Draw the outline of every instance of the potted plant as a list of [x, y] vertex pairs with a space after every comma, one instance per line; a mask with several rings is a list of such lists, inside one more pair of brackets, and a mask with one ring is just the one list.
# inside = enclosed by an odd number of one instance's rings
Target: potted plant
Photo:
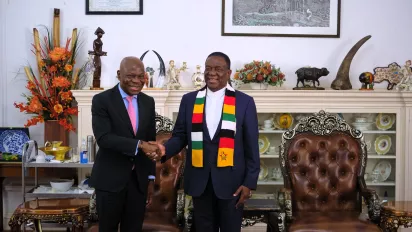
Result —
[[281, 72], [280, 68], [277, 68], [268, 61], [254, 61], [247, 64], [241, 69], [236, 71], [234, 78], [235, 80], [239, 80], [244, 83], [249, 83], [252, 89], [267, 89], [268, 85], [277, 86], [281, 86], [285, 80], [285, 75]]
[[[36, 58], [36, 69], [29, 66], [23, 67], [27, 78], [27, 83], [26, 87], [30, 94], [22, 94], [26, 102], [15, 102], [14, 106], [24, 113], [35, 115], [26, 121], [25, 127], [29, 127], [41, 123], [45, 123], [45, 140], [57, 139], [64, 140], [67, 138], [51, 138], [46, 134], [59, 134], [58, 131], [63, 130], [62, 135], [75, 130], [72, 117], [78, 115], [78, 110], [73, 98], [71, 90], [76, 88], [79, 82], [79, 78], [85, 66], [78, 68], [74, 68], [78, 51], [80, 46], [77, 29], [73, 29], [72, 37], [67, 39], [61, 47], [59, 40], [60, 35], [58, 31], [59, 25], [54, 24], [53, 35], [47, 27], [47, 34], [44, 38], [44, 41], [40, 42], [38, 29], [33, 28], [34, 42], [32, 51]], [[39, 71], [37, 75], [35, 69]]]

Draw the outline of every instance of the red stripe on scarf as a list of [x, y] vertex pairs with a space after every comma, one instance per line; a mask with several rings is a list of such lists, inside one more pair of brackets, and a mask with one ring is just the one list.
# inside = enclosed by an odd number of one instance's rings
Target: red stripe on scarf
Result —
[[231, 105], [235, 105], [235, 97], [227, 96], [225, 96], [224, 99], [224, 104]]
[[193, 113], [192, 119], [192, 123], [203, 123], [203, 113]]
[[229, 148], [233, 149], [234, 147], [234, 139], [231, 138], [221, 137], [219, 143], [219, 147], [222, 148]]

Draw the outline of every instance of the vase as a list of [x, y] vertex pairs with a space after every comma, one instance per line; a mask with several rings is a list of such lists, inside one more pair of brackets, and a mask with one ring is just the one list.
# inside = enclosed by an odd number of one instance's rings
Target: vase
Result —
[[251, 88], [251, 89], [256, 90], [266, 90], [268, 88], [268, 84], [266, 83], [249, 83]]
[[49, 142], [54, 141], [62, 141], [61, 147], [62, 146], [68, 146], [69, 144], [69, 138], [68, 131], [64, 129], [64, 127], [60, 125], [59, 126], [58, 120], [48, 120], [44, 122], [44, 142], [49, 141]]

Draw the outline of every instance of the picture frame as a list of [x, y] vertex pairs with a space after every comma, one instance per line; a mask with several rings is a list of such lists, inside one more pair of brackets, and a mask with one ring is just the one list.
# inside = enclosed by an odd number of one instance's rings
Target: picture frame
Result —
[[104, 0], [86, 0], [86, 15], [143, 15], [143, 0], [110, 0], [112, 1]]
[[221, 36], [248, 36], [271, 37], [297, 37], [320, 38], [340, 38], [341, 0], [222, 0], [222, 15]]

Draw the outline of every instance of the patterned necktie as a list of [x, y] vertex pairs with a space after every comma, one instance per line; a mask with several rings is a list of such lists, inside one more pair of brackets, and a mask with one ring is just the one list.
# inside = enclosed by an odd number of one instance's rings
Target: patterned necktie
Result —
[[129, 119], [130, 118], [134, 133], [135, 135], [136, 133], [136, 111], [133, 105], [132, 99], [133, 101], [133, 96], [127, 96], [126, 98], [128, 101], [128, 106], [127, 110], [129, 115]]

